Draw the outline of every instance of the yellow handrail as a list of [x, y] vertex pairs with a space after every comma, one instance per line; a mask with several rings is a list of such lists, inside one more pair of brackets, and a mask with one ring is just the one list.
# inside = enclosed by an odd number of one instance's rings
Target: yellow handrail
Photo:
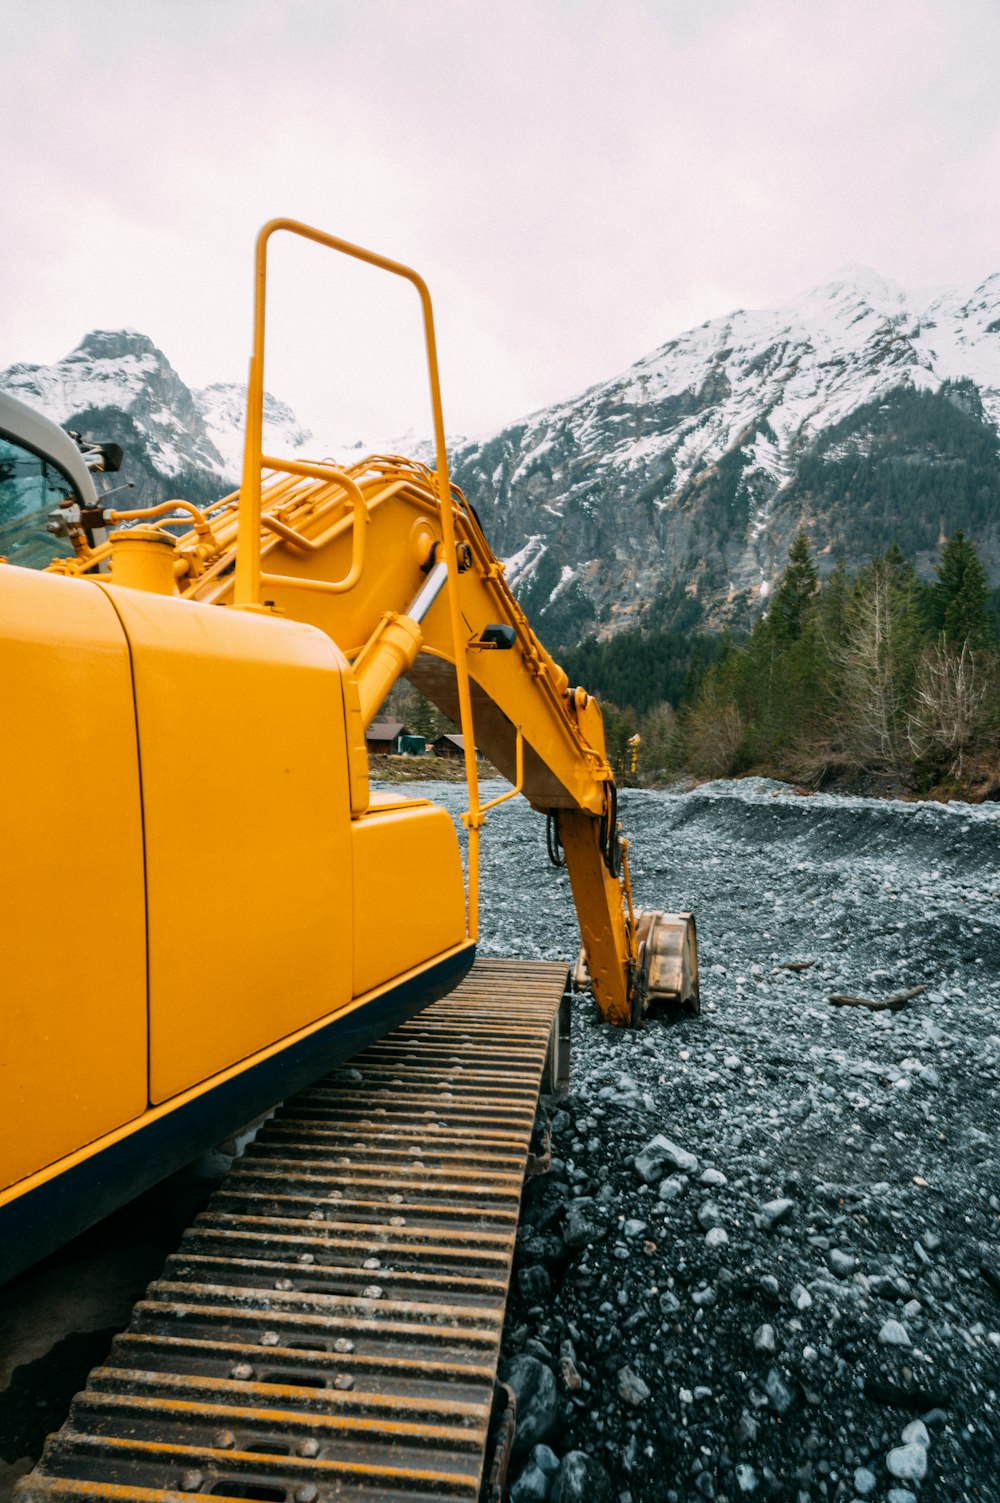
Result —
[[[249, 373], [247, 415], [233, 604], [243, 608], [259, 608], [261, 583], [274, 583], [273, 577], [262, 580], [260, 555], [262, 446], [267, 248], [272, 235], [282, 230], [320, 244], [407, 280], [416, 288], [422, 307], [435, 438], [437, 481], [441, 517], [443, 553], [448, 569], [448, 596], [469, 803], [468, 892], [468, 936], [475, 942], [478, 932], [479, 830], [482, 824], [470, 686], [459, 607], [454, 511], [447, 459], [432, 304], [424, 278], [409, 267], [293, 219], [281, 218], [268, 221], [258, 234], [255, 251], [255, 284], [253, 349]], [[281, 583], [287, 585], [291, 579], [281, 576]]]
[[[341, 580], [333, 582], [310, 580], [289, 576], [261, 573], [259, 569], [260, 547], [259, 528], [256, 539], [259, 580], [261, 584], [288, 584], [295, 588], [312, 588], [327, 593], [342, 593], [354, 588], [361, 576], [365, 558], [365, 540], [368, 515], [365, 497], [355, 480], [341, 470], [329, 465], [286, 460], [261, 455], [261, 465], [267, 468], [297, 476], [334, 482], [341, 486], [352, 502], [353, 516], [352, 561], [348, 573]], [[264, 515], [261, 523], [287, 542], [308, 552], [320, 551], [322, 543], [310, 541], [276, 518]], [[237, 571], [242, 543], [242, 527], [237, 546]]]
[[[523, 735], [521, 727], [517, 727], [515, 753], [516, 761], [515, 784], [510, 790], [482, 806], [478, 812], [482, 815], [521, 793], [523, 789]], [[467, 820], [469, 814], [462, 814], [463, 823]]]

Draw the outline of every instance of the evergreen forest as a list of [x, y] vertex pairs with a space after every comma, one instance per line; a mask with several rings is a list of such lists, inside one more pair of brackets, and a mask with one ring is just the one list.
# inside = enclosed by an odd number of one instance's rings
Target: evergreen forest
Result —
[[942, 544], [933, 581], [921, 582], [903, 551], [893, 543], [851, 578], [842, 562], [821, 582], [805, 533], [794, 538], [787, 566], [766, 613], [743, 640], [636, 633], [585, 644], [562, 657], [573, 682], [582, 682], [602, 699], [610, 754], [620, 775], [650, 784], [687, 775], [701, 779], [758, 773], [818, 787], [942, 797], [1000, 797], [1000, 654], [995, 606], [974, 543], [959, 530]]

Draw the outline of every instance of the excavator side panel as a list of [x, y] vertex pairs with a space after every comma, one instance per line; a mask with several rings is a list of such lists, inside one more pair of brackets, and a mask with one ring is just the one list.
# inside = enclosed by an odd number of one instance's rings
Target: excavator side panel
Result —
[[[0, 1055], [0, 1189], [139, 1115], [146, 1106], [146, 993], [142, 826], [136, 759], [136, 731], [128, 646], [115, 613], [101, 592], [55, 576], [0, 566], [0, 602], [5, 630], [0, 641], [0, 780], [3, 789], [2, 852]], [[93, 951], [100, 952], [100, 966], [87, 962]]]
[[204, 607], [111, 586], [107, 590], [124, 626], [132, 652], [146, 844], [149, 952], [150, 1102], [156, 1105], [351, 1000], [352, 891], [350, 805], [342, 682], [344, 660], [324, 635], [298, 623]]
[[463, 942], [466, 929], [466, 907], [461, 862], [454, 826], [446, 811], [426, 801], [388, 800], [380, 807], [375, 794], [375, 806], [352, 824], [354, 875], [354, 989], [356, 996]]

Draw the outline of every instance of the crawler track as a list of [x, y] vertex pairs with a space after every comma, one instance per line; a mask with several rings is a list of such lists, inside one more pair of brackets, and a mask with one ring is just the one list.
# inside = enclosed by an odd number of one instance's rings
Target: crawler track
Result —
[[62, 1499], [178, 1499], [195, 1495], [315, 1503], [331, 1500], [476, 1499], [479, 1494], [521, 1188], [543, 1070], [568, 976], [565, 965], [480, 960], [461, 987], [280, 1108], [192, 1225], [100, 1368], [96, 1368], [33, 1473], [17, 1486], [17, 1503]]

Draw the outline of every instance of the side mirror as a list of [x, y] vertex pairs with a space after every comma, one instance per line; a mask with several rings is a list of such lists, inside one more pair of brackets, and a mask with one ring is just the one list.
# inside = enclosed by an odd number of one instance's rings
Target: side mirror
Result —
[[98, 443], [85, 438], [79, 433], [70, 431], [70, 437], [75, 441], [83, 456], [88, 469], [92, 472], [111, 473], [119, 471], [124, 457], [123, 449], [115, 443]]

